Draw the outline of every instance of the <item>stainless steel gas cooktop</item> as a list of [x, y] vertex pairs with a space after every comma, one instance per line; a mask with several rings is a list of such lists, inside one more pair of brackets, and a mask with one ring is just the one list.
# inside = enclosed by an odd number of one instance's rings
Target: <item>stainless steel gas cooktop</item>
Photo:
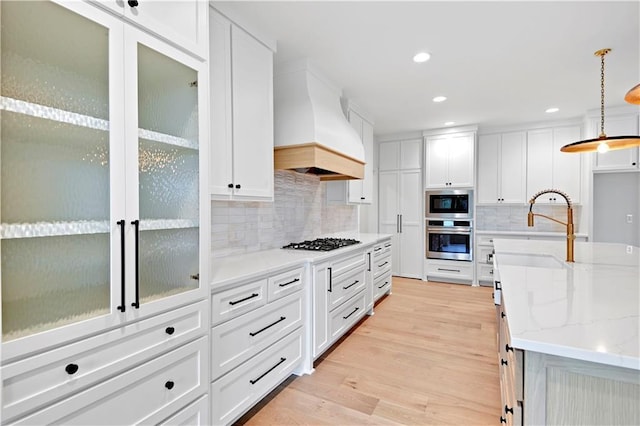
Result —
[[336, 238], [321, 238], [313, 240], [309, 240], [296, 243], [291, 243], [282, 247], [284, 249], [305, 250], [324, 251], [328, 251], [351, 245], [360, 243], [360, 241], [354, 239]]

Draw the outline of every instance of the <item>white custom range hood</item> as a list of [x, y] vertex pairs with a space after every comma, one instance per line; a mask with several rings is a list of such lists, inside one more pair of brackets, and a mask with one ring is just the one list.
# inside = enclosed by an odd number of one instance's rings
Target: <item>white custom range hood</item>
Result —
[[321, 180], [335, 180], [362, 179], [364, 175], [365, 154], [361, 139], [346, 119], [342, 111], [340, 101], [341, 91], [337, 89], [320, 73], [305, 60], [288, 63], [277, 68], [274, 78], [274, 163], [275, 169], [285, 169], [319, 175]]

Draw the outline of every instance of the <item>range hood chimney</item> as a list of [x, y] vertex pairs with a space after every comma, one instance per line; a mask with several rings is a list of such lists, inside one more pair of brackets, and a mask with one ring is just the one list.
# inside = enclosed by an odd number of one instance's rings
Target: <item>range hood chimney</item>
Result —
[[340, 100], [341, 92], [306, 60], [287, 63], [277, 68], [274, 78], [274, 169], [285, 169], [319, 175], [321, 180], [363, 179], [365, 158], [363, 144], [355, 130], [350, 125], [342, 111]]

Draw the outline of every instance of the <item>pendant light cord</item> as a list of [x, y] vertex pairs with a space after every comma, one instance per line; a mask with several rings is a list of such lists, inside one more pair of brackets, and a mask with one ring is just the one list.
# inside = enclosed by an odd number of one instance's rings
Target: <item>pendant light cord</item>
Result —
[[607, 52], [606, 50], [601, 53], [601, 110], [601, 128], [600, 137], [602, 138], [606, 137], [604, 130], [604, 120], [605, 122], [604, 115], [604, 67], [605, 62], [604, 58]]

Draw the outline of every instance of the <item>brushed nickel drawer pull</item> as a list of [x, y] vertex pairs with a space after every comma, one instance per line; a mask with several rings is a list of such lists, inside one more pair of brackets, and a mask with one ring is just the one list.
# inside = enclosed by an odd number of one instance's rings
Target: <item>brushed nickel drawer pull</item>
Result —
[[255, 332], [249, 332], [249, 335], [253, 337], [260, 333], [281, 322], [287, 319], [285, 318], [287, 317], [281, 316], [280, 319], [270, 324]]
[[286, 361], [286, 358], [285, 357], [281, 357], [279, 362], [272, 367], [257, 378], [252, 380], [250, 380], [250, 382], [252, 385], [256, 383], [272, 371], [276, 368], [281, 364]]
[[235, 301], [229, 301], [230, 306], [231, 305], [234, 305], [259, 296], [259, 294], [257, 293], [253, 293], [253, 294], [242, 299]]
[[300, 279], [299, 278], [295, 278], [294, 280], [284, 283], [279, 284], [279, 287], [284, 287], [300, 281]]
[[461, 270], [457, 269], [441, 268], [436, 268], [440, 271], [457, 272], [459, 273], [460, 271]]

